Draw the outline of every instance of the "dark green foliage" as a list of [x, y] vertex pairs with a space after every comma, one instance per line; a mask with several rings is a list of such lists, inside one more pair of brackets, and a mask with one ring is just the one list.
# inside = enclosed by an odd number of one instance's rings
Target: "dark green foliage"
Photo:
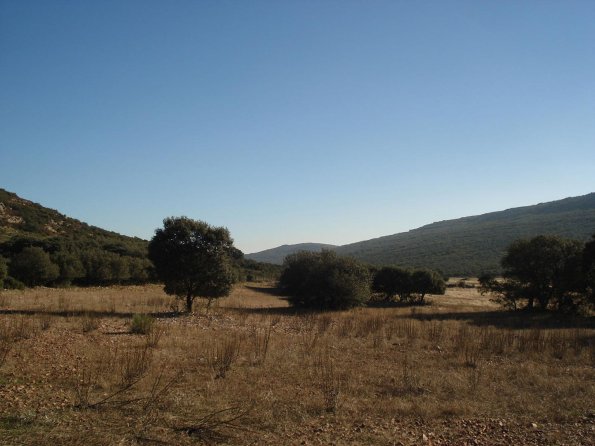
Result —
[[395, 296], [399, 296], [400, 302], [407, 303], [415, 303], [420, 304], [424, 303], [426, 294], [444, 294], [446, 289], [446, 284], [443, 278], [439, 273], [429, 270], [416, 270], [412, 271], [398, 267], [389, 266], [378, 269], [375, 273], [372, 284], [372, 291], [382, 294], [387, 301], [393, 300]]
[[316, 243], [299, 243], [301, 244], [284, 245], [274, 248], [261, 251], [260, 252], [246, 255], [247, 258], [253, 261], [262, 262], [279, 265], [283, 264], [285, 258], [289, 255], [304, 251], [311, 252], [320, 252], [325, 249], [328, 250], [334, 250], [337, 246], [328, 244]]
[[282, 270], [282, 266], [268, 263], [263, 263], [248, 259], [243, 258], [238, 262], [235, 265], [238, 281], [259, 282], [266, 282], [277, 281], [279, 278]]
[[5, 289], [9, 289], [22, 290], [26, 288], [25, 284], [18, 280], [10, 276], [8, 276], [4, 279], [4, 283], [3, 285]]
[[79, 257], [76, 253], [64, 251], [59, 251], [51, 256], [53, 262], [59, 266], [59, 275], [57, 282], [61, 285], [70, 285], [72, 282], [85, 276], [85, 270]]
[[211, 299], [228, 295], [233, 284], [232, 269], [232, 254], [233, 242], [227, 229], [222, 227], [213, 227], [204, 222], [182, 217], [176, 218], [172, 217], [164, 220], [164, 228], [156, 230], [155, 235], [149, 243], [149, 257], [155, 266], [157, 277], [164, 282], [166, 292], [186, 299], [186, 310], [191, 313], [194, 297], [203, 297], [208, 299], [210, 305]]
[[582, 271], [584, 279], [585, 292], [591, 306], [595, 306], [595, 235], [593, 235], [592, 239], [588, 242], [585, 245], [582, 256]]
[[286, 257], [279, 282], [280, 289], [289, 296], [290, 303], [294, 306], [304, 308], [331, 310], [348, 309], [365, 303], [369, 298], [369, 272], [365, 266], [353, 259], [342, 257], [331, 251], [323, 251], [319, 253], [305, 252], [294, 253]]
[[0, 254], [11, 260], [26, 248], [37, 247], [50, 254], [51, 259], [59, 268], [59, 275], [51, 285], [106, 285], [124, 283], [145, 283], [153, 279], [151, 262], [147, 258], [147, 241], [137, 238], [124, 236], [97, 228], [67, 217], [53, 210], [20, 198], [16, 195], [0, 189], [0, 204], [2, 208], [0, 215]]
[[373, 279], [372, 286], [373, 291], [384, 295], [387, 301], [393, 300], [395, 296], [399, 296], [400, 301], [404, 302], [408, 300], [413, 291], [413, 287], [411, 273], [407, 270], [402, 268], [387, 266], [377, 271]]
[[[361, 261], [377, 265], [388, 265], [395, 264], [408, 268], [429, 268], [450, 276], [477, 276], [487, 272], [495, 274], [501, 274], [500, 261], [509, 245], [515, 240], [522, 238], [529, 238], [542, 234], [555, 235], [585, 241], [591, 236], [595, 227], [595, 193], [583, 196], [502, 211], [433, 223], [410, 231], [337, 247], [335, 249], [338, 254], [351, 256]], [[247, 255], [251, 258], [274, 262], [278, 260], [277, 249], [284, 252], [291, 247], [284, 246], [265, 252]], [[315, 246], [303, 250], [319, 249]]]
[[581, 293], [584, 289], [582, 266], [583, 247], [580, 242], [553, 236], [538, 236], [531, 239], [518, 240], [511, 244], [502, 260], [502, 266], [504, 271], [502, 280], [492, 279], [488, 277], [482, 277], [480, 282], [482, 292], [490, 292], [496, 295], [496, 300], [508, 308], [516, 308], [520, 305], [525, 304], [527, 309], [538, 308], [544, 310], [549, 308], [562, 311], [575, 311], [581, 300]]
[[58, 278], [60, 271], [58, 265], [52, 262], [49, 255], [42, 248], [36, 247], [28, 247], [12, 258], [9, 269], [10, 275], [29, 286], [47, 285]]
[[427, 294], [445, 294], [446, 288], [446, 284], [442, 276], [437, 272], [429, 270], [417, 270], [412, 273], [411, 278], [413, 292], [417, 294], [419, 302], [424, 302], [425, 296]]
[[3, 289], [4, 285], [4, 280], [7, 276], [8, 272], [8, 267], [6, 261], [4, 257], [0, 256], [0, 290]]

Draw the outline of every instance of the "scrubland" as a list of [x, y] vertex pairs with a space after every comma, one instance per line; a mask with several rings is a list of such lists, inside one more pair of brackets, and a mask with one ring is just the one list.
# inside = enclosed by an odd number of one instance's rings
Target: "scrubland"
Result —
[[231, 296], [218, 300], [208, 313], [200, 304], [192, 315], [180, 313], [175, 301], [157, 286], [108, 288], [38, 289], [0, 293], [0, 444], [128, 445], [181, 444], [405, 444], [540, 444], [595, 445], [595, 325], [592, 319], [504, 312], [472, 288], [448, 288], [446, 296], [429, 296], [430, 305], [410, 307], [380, 305], [341, 312], [315, 313], [293, 311], [267, 284], [237, 284]]

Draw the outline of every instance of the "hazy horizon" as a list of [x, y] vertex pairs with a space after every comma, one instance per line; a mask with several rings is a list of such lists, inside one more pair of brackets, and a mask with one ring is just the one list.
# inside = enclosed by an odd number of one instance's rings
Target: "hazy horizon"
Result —
[[311, 242], [341, 245], [406, 231], [429, 223], [584, 195], [594, 191], [595, 153], [595, 3], [591, 1], [545, 2], [338, 2], [175, 2], [142, 1], [70, 2], [0, 2], [0, 154], [4, 166], [0, 187], [98, 227], [148, 239], [166, 216], [184, 215], [229, 228], [238, 248], [249, 254], [282, 245]]

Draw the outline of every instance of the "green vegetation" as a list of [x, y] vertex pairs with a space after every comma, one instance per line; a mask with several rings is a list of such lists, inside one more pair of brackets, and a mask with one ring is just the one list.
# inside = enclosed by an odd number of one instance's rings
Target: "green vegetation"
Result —
[[341, 257], [331, 251], [325, 250], [319, 253], [301, 252], [290, 255], [285, 259], [284, 268], [279, 281], [279, 286], [282, 291], [289, 296], [289, 302], [294, 306], [301, 308], [332, 310], [346, 309], [361, 305], [369, 299], [369, 273], [368, 268], [354, 259]]
[[155, 266], [157, 275], [164, 283], [166, 293], [185, 299], [187, 312], [191, 312], [195, 297], [207, 298], [209, 307], [212, 299], [228, 295], [233, 284], [232, 265], [232, 255], [238, 256], [242, 253], [233, 248], [233, 242], [227, 229], [222, 227], [213, 227], [204, 222], [183, 217], [175, 218], [164, 219], [164, 229], [158, 229], [149, 244], [149, 256]]
[[1, 256], [0, 257], [0, 290], [2, 290], [4, 285], [4, 279], [6, 279], [8, 270], [7, 264], [5, 259]]
[[154, 322], [154, 318], [147, 314], [134, 314], [130, 326], [130, 332], [137, 334], [147, 334], [151, 332]]
[[399, 296], [400, 303], [415, 303], [420, 304], [424, 303], [426, 294], [444, 294], [446, 290], [446, 284], [442, 276], [436, 272], [429, 270], [416, 270], [412, 271], [397, 267], [386, 266], [379, 269], [374, 275], [372, 286], [372, 290], [383, 295], [385, 300], [389, 301], [393, 300], [395, 296]]
[[593, 293], [589, 275], [592, 268], [590, 261], [591, 244], [585, 247], [579, 241], [550, 236], [538, 236], [531, 239], [518, 240], [511, 244], [501, 262], [504, 271], [502, 280], [484, 276], [480, 278], [481, 289], [483, 293], [491, 293], [497, 296], [495, 300], [507, 308], [515, 309], [524, 304], [525, 309], [555, 310], [561, 312], [575, 312], [589, 304], [584, 299]]
[[[147, 241], [137, 238], [124, 236], [91, 226], [19, 197], [0, 188], [0, 254], [8, 259], [10, 264], [9, 270], [17, 275], [13, 278], [30, 286], [39, 285], [106, 285], [124, 283], [145, 283], [152, 279], [152, 266], [147, 257]], [[22, 262], [35, 259], [30, 253], [30, 248], [36, 248], [37, 263], [44, 262], [45, 266], [40, 271], [53, 272], [49, 276], [45, 273], [37, 277], [30, 276], [35, 272], [33, 264], [27, 267]], [[41, 250], [49, 257], [51, 264], [47, 263], [47, 257], [40, 255]], [[8, 282], [15, 285], [14, 279]], [[58, 275], [54, 274], [57, 267]]]
[[[157, 281], [152, 264], [148, 257], [148, 241], [137, 238], [125, 236], [88, 225], [77, 220], [65, 216], [56, 211], [23, 199], [0, 188], [0, 256], [5, 257], [8, 264], [23, 253], [27, 248], [38, 248], [49, 256], [52, 265], [47, 264], [45, 256], [46, 267], [53, 271], [58, 267], [59, 275], [33, 277], [29, 275], [25, 281], [30, 285], [60, 286], [77, 285], [82, 286], [122, 284], [139, 284]], [[242, 252], [234, 248], [232, 255], [232, 267], [235, 281], [270, 281], [278, 279], [281, 269], [280, 265], [265, 264], [244, 258]], [[24, 286], [23, 282], [16, 277], [8, 276], [2, 286], [9, 288], [20, 288]], [[17, 260], [14, 270], [22, 270], [22, 261]]]
[[59, 267], [51, 261], [49, 254], [39, 247], [27, 247], [13, 257], [10, 264], [10, 275], [28, 286], [46, 285], [57, 279], [60, 273]]
[[[406, 268], [429, 268], [448, 276], [478, 276], [484, 273], [501, 274], [500, 260], [504, 254], [508, 245], [517, 239], [534, 237], [538, 235], [552, 235], [585, 241], [589, 239], [595, 228], [595, 192], [588, 195], [481, 215], [434, 223], [409, 231], [334, 248], [339, 255], [351, 256], [361, 261], [376, 265], [396, 265]], [[276, 263], [281, 263], [283, 256], [276, 256], [274, 251], [286, 252], [293, 249], [311, 250], [306, 246], [292, 245], [247, 255], [248, 258]]]

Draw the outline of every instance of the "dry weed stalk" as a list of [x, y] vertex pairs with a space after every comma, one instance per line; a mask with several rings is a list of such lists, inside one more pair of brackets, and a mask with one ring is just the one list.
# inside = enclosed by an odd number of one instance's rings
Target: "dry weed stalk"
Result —
[[145, 335], [145, 345], [150, 348], [156, 348], [158, 345], [161, 339], [165, 333], [165, 329], [161, 328], [154, 324], [150, 329]]
[[414, 366], [411, 361], [408, 355], [405, 356], [401, 364], [401, 389], [404, 394], [411, 394], [418, 395], [423, 393], [425, 389], [422, 385], [422, 382], [418, 370]]
[[10, 326], [7, 319], [2, 319], [0, 325], [0, 366], [1, 368], [6, 360], [8, 354], [12, 348], [14, 341], [13, 334]]
[[345, 375], [340, 375], [338, 372], [328, 347], [317, 355], [314, 364], [314, 369], [316, 378], [318, 383], [318, 387], [322, 395], [323, 405], [326, 412], [336, 413], [340, 406], [341, 392], [346, 380]]
[[205, 416], [197, 420], [190, 425], [186, 425], [176, 428], [177, 431], [184, 432], [189, 436], [210, 443], [217, 443], [225, 441], [226, 437], [222, 431], [228, 430], [251, 431], [238, 423], [247, 416], [252, 408], [234, 407], [228, 408], [212, 412]]
[[260, 365], [264, 364], [267, 356], [272, 329], [271, 325], [263, 328], [259, 327], [253, 326], [250, 331], [250, 337], [252, 348], [253, 348], [251, 360], [252, 365]]
[[232, 336], [216, 343], [208, 352], [207, 361], [214, 374], [214, 379], [224, 378], [237, 358], [238, 357], [241, 345], [241, 339], [237, 336]]
[[[151, 351], [146, 347], [137, 347], [121, 352], [116, 349], [96, 353], [96, 357], [79, 357], [77, 368], [77, 374], [72, 385], [72, 389], [75, 399], [74, 408], [95, 408], [109, 404], [116, 406], [122, 406], [141, 401], [150, 401], [160, 394], [156, 389], [163, 387], [161, 374], [156, 380], [148, 397], [131, 397], [130, 395], [139, 383], [147, 376], [152, 360]], [[108, 392], [104, 391], [98, 399], [93, 399], [94, 394], [99, 390], [108, 388]]]
[[82, 317], [80, 321], [81, 322], [81, 326], [83, 333], [88, 333], [97, 329], [99, 326], [100, 319], [96, 316], [92, 314], [87, 312]]

